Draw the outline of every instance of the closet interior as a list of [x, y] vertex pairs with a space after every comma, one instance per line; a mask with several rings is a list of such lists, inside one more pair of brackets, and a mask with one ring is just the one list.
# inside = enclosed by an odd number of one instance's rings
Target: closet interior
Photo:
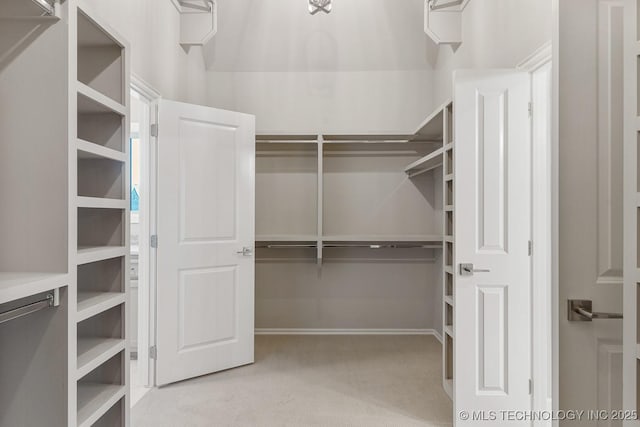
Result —
[[403, 135], [258, 135], [256, 153], [256, 326], [258, 332], [302, 332], [309, 333], [378, 331], [434, 332], [444, 339], [444, 363], [443, 385], [451, 397], [453, 387], [453, 312], [454, 306], [453, 241], [453, 105], [448, 101], [424, 121], [413, 134]]
[[7, 0], [0, 4], [0, 98], [13, 101], [0, 115], [0, 156], [3, 160], [0, 194], [4, 201], [0, 223], [0, 344], [3, 350], [0, 371], [0, 425], [111, 426], [127, 424], [128, 398], [128, 353], [126, 342], [128, 243], [128, 51], [126, 43], [73, 0], [62, 2]]

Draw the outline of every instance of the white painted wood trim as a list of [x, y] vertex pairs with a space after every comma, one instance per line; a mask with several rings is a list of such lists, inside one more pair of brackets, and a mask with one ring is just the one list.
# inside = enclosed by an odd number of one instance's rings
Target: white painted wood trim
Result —
[[156, 282], [155, 272], [156, 258], [156, 252], [149, 247], [150, 236], [156, 233], [156, 217], [157, 213], [155, 209], [156, 185], [156, 146], [157, 138], [151, 135], [149, 129], [152, 124], [158, 125], [157, 104], [162, 98], [161, 93], [146, 81], [136, 74], [132, 74], [130, 82], [130, 89], [138, 93], [148, 105], [149, 111], [149, 117], [143, 121], [147, 131], [142, 136], [147, 137], [141, 147], [141, 161], [146, 172], [142, 180], [143, 190], [147, 192], [147, 197], [143, 199], [141, 208], [143, 212], [140, 237], [139, 262], [143, 268], [141, 279], [146, 282], [146, 286], [139, 287], [139, 301], [143, 302], [138, 313], [138, 342], [138, 359], [139, 369], [145, 373], [143, 381], [146, 387], [155, 387], [155, 361], [149, 356], [149, 348], [156, 345]]
[[150, 101], [156, 101], [162, 99], [161, 93], [150, 84], [142, 78], [136, 74], [132, 72], [130, 83], [130, 88], [142, 95]]
[[[551, 411], [549, 391], [552, 379], [548, 349], [552, 348], [551, 320], [552, 314], [551, 300], [552, 264], [552, 177], [551, 153], [552, 149], [552, 111], [551, 86], [553, 69], [550, 62], [546, 62], [543, 66], [537, 67], [531, 72], [532, 82], [532, 100], [534, 107], [532, 121], [532, 180], [540, 185], [534, 186], [532, 196], [532, 239], [533, 243], [532, 262], [532, 283], [542, 283], [547, 285], [532, 288], [532, 349], [533, 353], [532, 366], [532, 377], [534, 385], [532, 395], [534, 411]], [[551, 421], [537, 420], [533, 425], [538, 427], [551, 425]]]
[[[551, 171], [552, 190], [551, 199], [551, 227], [552, 233], [551, 252], [551, 271], [552, 279], [551, 283], [552, 343], [552, 368], [551, 407], [553, 411], [559, 410], [559, 318], [560, 314], [559, 293], [559, 264], [558, 260], [559, 248], [559, 127], [559, 67], [555, 66], [552, 71], [552, 126]], [[552, 0], [552, 60], [553, 64], [559, 64], [560, 28], [559, 0]], [[553, 427], [559, 427], [559, 419], [552, 422]]]
[[[624, 172], [623, 217], [624, 250], [623, 257], [623, 376], [623, 410], [637, 410], [638, 378], [638, 363], [639, 351], [637, 331], [638, 307], [637, 301], [639, 276], [637, 259], [638, 243], [638, 186], [637, 182], [638, 164], [638, 71], [638, 25], [638, 3], [634, 0], [626, 0], [624, 4], [624, 108], [624, 153], [623, 168]], [[639, 426], [638, 421], [624, 421], [625, 426]]]
[[429, 335], [433, 336], [442, 343], [442, 336], [434, 329], [321, 329], [299, 328], [255, 328], [255, 335], [422, 335], [420, 336]]
[[544, 65], [552, 61], [553, 51], [552, 45], [552, 41], [548, 41], [534, 52], [519, 63], [516, 68], [524, 71], [533, 72], [535, 71]]

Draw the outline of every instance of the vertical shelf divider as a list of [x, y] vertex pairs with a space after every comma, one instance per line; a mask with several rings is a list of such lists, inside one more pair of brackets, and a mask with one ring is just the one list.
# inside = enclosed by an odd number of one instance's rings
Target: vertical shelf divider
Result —
[[323, 226], [324, 190], [324, 140], [322, 135], [318, 135], [317, 142], [318, 181], [317, 198], [317, 231], [318, 235], [317, 244], [317, 262], [319, 269], [322, 265], [323, 259]]

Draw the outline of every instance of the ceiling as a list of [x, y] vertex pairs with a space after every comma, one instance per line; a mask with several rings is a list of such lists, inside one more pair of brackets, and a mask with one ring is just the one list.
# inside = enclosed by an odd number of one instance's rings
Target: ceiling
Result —
[[333, 12], [327, 15], [321, 12], [313, 16], [308, 13], [308, 0], [218, 0], [218, 33], [204, 49], [207, 66], [212, 71], [236, 72], [365, 71], [410, 70], [431, 68], [428, 59], [428, 52], [435, 49], [423, 30], [423, 0], [333, 0]]

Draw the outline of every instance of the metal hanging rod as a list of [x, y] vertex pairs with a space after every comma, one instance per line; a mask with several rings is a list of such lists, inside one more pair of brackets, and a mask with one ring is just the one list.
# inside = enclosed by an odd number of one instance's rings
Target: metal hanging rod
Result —
[[59, 306], [59, 290], [56, 289], [46, 295], [43, 299], [0, 313], [0, 324], [14, 320], [48, 308]]
[[43, 10], [45, 14], [52, 16], [55, 14], [55, 9], [53, 5], [52, 4], [45, 0], [31, 0], [31, 1]]
[[438, 249], [442, 246], [430, 244], [432, 245], [408, 244], [365, 244], [347, 243], [345, 244], [324, 244], [323, 247], [328, 248], [357, 248], [380, 249]]
[[456, 6], [460, 6], [465, 1], [463, 0], [455, 0], [443, 3], [439, 3], [438, 0], [430, 0], [429, 2], [429, 6], [431, 10], [435, 10], [444, 9]]
[[257, 245], [256, 248], [271, 249], [278, 249], [299, 248], [317, 248], [317, 244], [270, 244], [266, 245]]

